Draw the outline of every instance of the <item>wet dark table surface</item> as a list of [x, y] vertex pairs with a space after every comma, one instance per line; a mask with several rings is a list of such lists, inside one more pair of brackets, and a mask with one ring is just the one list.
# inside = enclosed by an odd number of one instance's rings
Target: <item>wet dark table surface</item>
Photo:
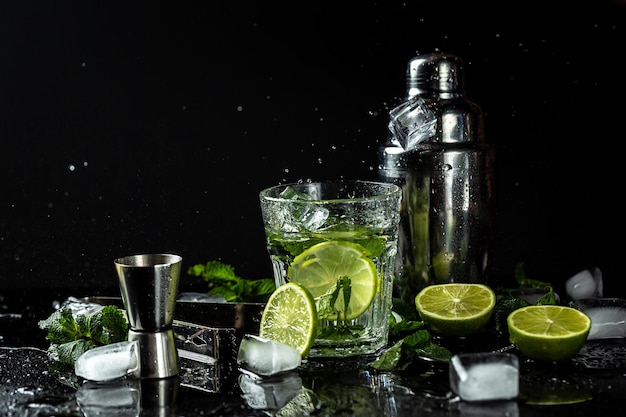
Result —
[[[153, 416], [260, 416], [264, 415], [287, 416], [305, 415], [338, 416], [556, 416], [622, 415], [626, 390], [626, 344], [623, 338], [588, 342], [575, 357], [563, 363], [540, 363], [520, 357], [520, 395], [515, 401], [469, 402], [460, 400], [450, 389], [447, 365], [420, 363], [403, 372], [380, 372], [367, 365], [372, 358], [306, 361], [296, 371], [258, 383], [227, 360], [207, 379], [208, 369], [181, 359], [181, 377], [153, 381], [126, 379], [106, 384], [84, 383], [71, 371], [50, 359], [46, 351], [49, 344], [37, 323], [51, 314], [57, 304], [70, 296], [85, 296], [60, 292], [31, 293], [0, 290], [0, 416]], [[181, 315], [190, 314], [181, 309]]]

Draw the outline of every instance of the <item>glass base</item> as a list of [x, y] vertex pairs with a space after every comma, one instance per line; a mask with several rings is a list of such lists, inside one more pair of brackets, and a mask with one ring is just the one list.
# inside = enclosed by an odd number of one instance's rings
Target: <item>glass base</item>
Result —
[[348, 343], [342, 343], [334, 341], [316, 341], [307, 356], [315, 358], [341, 358], [365, 355], [377, 355], [387, 344], [387, 338], [380, 338], [377, 340], [365, 341], [359, 340]]

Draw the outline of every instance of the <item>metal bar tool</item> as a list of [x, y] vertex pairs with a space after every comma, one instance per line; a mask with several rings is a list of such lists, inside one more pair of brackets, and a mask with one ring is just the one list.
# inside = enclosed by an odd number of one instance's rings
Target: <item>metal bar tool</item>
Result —
[[182, 257], [172, 254], [142, 254], [119, 258], [114, 261], [119, 280], [123, 303], [128, 316], [129, 328], [128, 341], [138, 341], [141, 372], [141, 378], [166, 378], [178, 375], [180, 371], [179, 359], [176, 347], [172, 328], [182, 262]]

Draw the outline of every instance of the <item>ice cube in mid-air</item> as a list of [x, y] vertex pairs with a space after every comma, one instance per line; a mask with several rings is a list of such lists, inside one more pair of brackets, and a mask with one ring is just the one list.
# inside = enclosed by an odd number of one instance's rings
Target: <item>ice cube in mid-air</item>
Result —
[[137, 341], [123, 341], [93, 348], [85, 352], [76, 360], [75, 367], [75, 375], [91, 381], [107, 381], [127, 376], [140, 377], [139, 345]]
[[437, 118], [435, 114], [422, 99], [415, 98], [406, 101], [394, 108], [389, 113], [389, 120], [388, 129], [392, 133], [394, 138], [402, 147], [406, 151], [410, 151], [416, 148], [419, 144], [435, 135], [437, 124]]
[[570, 306], [581, 311], [590, 317], [592, 323], [590, 331], [586, 339], [588, 340], [615, 338], [622, 338], [626, 337], [626, 299], [616, 298], [589, 298], [570, 301]]
[[301, 356], [298, 350], [285, 344], [255, 335], [247, 334], [243, 336], [238, 352], [237, 361], [238, 366], [249, 371], [262, 376], [268, 376], [295, 369], [301, 365]]
[[462, 400], [471, 401], [507, 400], [516, 398], [519, 394], [519, 361], [516, 355], [502, 352], [496, 353], [467, 353], [454, 355], [451, 359], [449, 367], [449, 376], [451, 388]]

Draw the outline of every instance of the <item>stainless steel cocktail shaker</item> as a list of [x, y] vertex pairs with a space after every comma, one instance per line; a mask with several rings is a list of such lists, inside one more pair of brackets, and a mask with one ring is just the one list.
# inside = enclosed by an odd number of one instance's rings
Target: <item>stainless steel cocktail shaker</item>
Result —
[[[379, 150], [379, 179], [395, 183], [403, 188], [403, 200], [401, 210], [401, 223], [394, 295], [412, 303], [417, 292], [427, 285], [452, 282], [487, 282], [494, 220], [494, 194], [493, 149], [485, 140], [483, 114], [480, 107], [466, 97], [463, 61], [457, 56], [441, 53], [419, 55], [408, 62], [407, 70], [407, 90], [405, 102], [390, 112], [388, 141]], [[423, 127], [429, 118], [411, 119], [420, 105], [426, 113], [433, 112], [435, 121], [433, 129]], [[417, 140], [411, 140], [412, 128], [421, 132]], [[414, 113], [398, 112], [410, 106]]]

